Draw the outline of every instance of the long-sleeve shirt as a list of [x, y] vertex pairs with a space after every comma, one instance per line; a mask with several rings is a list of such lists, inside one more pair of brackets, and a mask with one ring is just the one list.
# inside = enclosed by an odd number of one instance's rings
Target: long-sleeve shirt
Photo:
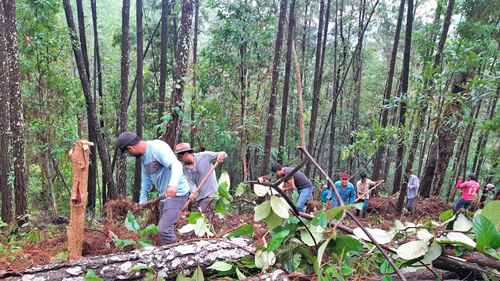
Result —
[[361, 180], [358, 181], [356, 185], [357, 187], [357, 197], [362, 196], [361, 199], [369, 199], [369, 192], [370, 186], [372, 186], [376, 184], [376, 182], [374, 182], [371, 180], [367, 178], [366, 178], [364, 182]]
[[139, 203], [143, 203], [147, 201], [149, 193], [153, 185], [157, 188], [159, 194], [163, 194], [168, 186], [177, 186], [176, 196], [185, 196], [189, 191], [189, 185], [183, 173], [183, 167], [168, 144], [160, 140], [153, 140], [151, 141], [146, 141], [147, 147], [145, 152], [142, 157], [142, 179]]
[[463, 182], [458, 188], [462, 190], [462, 192], [461, 196], [463, 200], [471, 201], [474, 200], [474, 199], [480, 188], [480, 186], [478, 182], [473, 180], [470, 180]]
[[419, 178], [415, 175], [411, 174], [413, 175], [410, 175], [408, 183], [407, 198], [412, 199], [417, 197], [419, 188], [420, 182]]
[[[337, 190], [345, 205], [355, 203], [356, 197], [356, 190], [351, 182], [347, 182], [347, 183], [346, 187], [342, 186], [341, 181], [337, 181], [336, 183], [335, 181], [335, 187]], [[336, 207], [340, 206], [340, 202], [338, 202], [338, 201], [333, 191], [332, 191], [331, 195], [332, 207]]]
[[[212, 165], [211, 163], [215, 161], [220, 153], [226, 153], [224, 152], [219, 152], [206, 151], [194, 154], [195, 160], [194, 165], [189, 165], [184, 167], [184, 172], [186, 176], [191, 184], [192, 191], [199, 186], [201, 181], [208, 173]], [[200, 200], [213, 195], [218, 189], [218, 185], [215, 171], [212, 171], [207, 180], [201, 188], [198, 195], [197, 200]]]

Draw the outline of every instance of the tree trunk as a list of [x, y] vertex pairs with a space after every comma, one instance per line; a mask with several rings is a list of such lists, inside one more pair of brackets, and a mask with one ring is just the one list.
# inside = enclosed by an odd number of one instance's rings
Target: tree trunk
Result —
[[196, 76], [197, 68], [197, 53], [199, 25], [199, 4], [200, 6], [199, 0], [195, 0], [194, 24], [193, 39], [193, 52], [192, 75], [192, 86], [193, 92], [191, 100], [191, 114], [190, 123], [191, 121], [190, 128], [190, 142], [193, 147], [195, 143], [196, 126], [195, 121], [195, 116], [197, 97], [198, 92], [197, 87], [197, 74]]
[[[129, 36], [130, 4], [130, 0], [123, 0], [122, 13], [122, 25], [121, 48], [121, 75], [120, 106], [119, 117], [118, 115], [119, 125], [118, 132], [121, 133], [127, 131], [128, 127], [128, 116], [127, 112], [128, 104], [128, 87], [129, 65], [129, 57], [130, 43]], [[116, 178], [118, 195], [125, 197], [127, 196], [127, 155], [124, 153], [119, 153], [118, 156], [117, 171]]]
[[[320, 96], [321, 80], [322, 79], [321, 66], [322, 49], [323, 31], [325, 19], [325, 0], [320, 0], [319, 7], [319, 19], [317, 35], [315, 57], [315, 63], [313, 83], [312, 98], [312, 103], [311, 116], [309, 124], [309, 136], [307, 148], [309, 152], [313, 153], [314, 145], [314, 138], [316, 129], [316, 125], [320, 100], [319, 101]], [[306, 168], [306, 175], [308, 175], [310, 171], [310, 167], [309, 163]]]
[[[404, 12], [405, 0], [401, 0], [400, 2], [397, 21], [392, 48], [389, 66], [388, 74], [384, 90], [383, 101], [381, 112], [380, 122], [382, 128], [386, 128], [388, 123], [389, 104], [391, 96], [392, 90], [392, 86], [394, 78], [398, 48], [399, 44], [400, 34]], [[377, 151], [374, 161], [373, 168], [373, 173], [372, 178], [376, 180], [380, 178], [381, 173], [384, 154], [386, 153], [386, 148], [385, 144], [381, 144]], [[373, 193], [376, 194], [378, 193], [375, 188]]]
[[[136, 37], [137, 35], [136, 44], [136, 79], [137, 83], [136, 98], [136, 133], [141, 139], [143, 136], [144, 117], [143, 106], [143, 91], [144, 87], [143, 82], [143, 11], [142, 13], [143, 5], [143, 0], [136, 0]], [[137, 158], [135, 162], [135, 172], [133, 190], [133, 201], [138, 203], [140, 194], [141, 180], [141, 159]]]
[[[98, 92], [100, 105], [99, 108], [100, 115], [103, 116], [105, 110], [104, 105], [103, 86], [102, 71], [99, 47], [99, 41], [97, 25], [97, 17], [96, 0], [91, 0], [92, 23], [93, 27], [94, 47], [94, 93], [93, 98], [97, 108], [97, 96], [96, 92]], [[89, 197], [87, 209], [91, 212], [93, 212], [95, 207], [96, 197], [97, 195], [93, 193], [93, 191], [89, 186]], [[105, 173], [102, 173], [102, 180], [101, 195], [102, 205], [106, 204], [106, 185], [107, 179], [106, 181]], [[96, 147], [95, 145], [91, 147], [91, 166], [89, 172], [89, 177], [91, 176], [94, 163], [93, 158], [96, 158], [95, 165], [97, 170], [97, 158]], [[100, 121], [100, 127], [103, 128], [105, 127], [104, 120], [101, 116]], [[93, 138], [89, 136], [89, 141], [97, 140], [97, 135]], [[88, 116], [88, 120], [91, 120], [89, 112], [87, 111]]]
[[272, 70], [271, 93], [269, 102], [268, 117], [266, 125], [265, 135], [264, 154], [264, 159], [262, 165], [262, 174], [267, 174], [270, 160], [272, 143], [276, 105], [277, 95], [277, 85], [279, 78], [279, 74], [278, 67], [280, 63], [280, 57], [282, 45], [283, 37], [283, 27], [285, 20], [287, 7], [288, 5], [288, 0], [280, 0], [280, 7], [279, 18], [278, 20], [276, 38], [274, 48], [274, 56]]
[[192, 0], [183, 0], [182, 5], [182, 10], [181, 23], [176, 49], [176, 55], [175, 76], [172, 94], [171, 105], [171, 113], [172, 117], [167, 126], [167, 132], [161, 137], [172, 147], [177, 143], [181, 128], [181, 123], [180, 114], [182, 111], [182, 104], [184, 85], [184, 77], [187, 71], [190, 48], [190, 37], [192, 24], [193, 8]]
[[246, 132], [246, 128], [245, 124], [247, 109], [246, 111], [247, 89], [247, 77], [246, 54], [246, 44], [243, 43], [240, 47], [239, 51], [240, 57], [239, 73], [240, 79], [240, 116], [240, 153], [240, 159], [242, 162], [242, 176], [241, 180], [245, 182], [248, 178], [248, 161], [247, 157]]
[[12, 222], [12, 187], [8, 180], [10, 173], [10, 166], [9, 147], [10, 141], [9, 110], [10, 106], [9, 95], [10, 91], [9, 86], [9, 59], [7, 25], [6, 15], [4, 9], [4, 5], [0, 4], [0, 131], [2, 132], [0, 135], [0, 193], [2, 198], [1, 207], [1, 218], [4, 222], [8, 223]]
[[[165, 278], [169, 280], [176, 277], [178, 273], [195, 270], [198, 266], [205, 268], [211, 265], [216, 261], [236, 261], [242, 258], [253, 254], [255, 250], [249, 239], [239, 238], [227, 239], [222, 238], [218, 239], [207, 239], [187, 242], [179, 245], [170, 245], [159, 247], [152, 247], [131, 252], [92, 257], [73, 262], [62, 264], [51, 264], [17, 273], [12, 272], [0, 273], [0, 280], [11, 281], [17, 280], [34, 279], [41, 281], [57, 281], [77, 279], [85, 279], [84, 277], [89, 270], [94, 270], [97, 276], [107, 281], [114, 280], [143, 280], [147, 271], [165, 274]], [[132, 268], [146, 266], [145, 270], [137, 271], [131, 271]]]
[[[167, 65], [168, 43], [168, 24], [171, 7], [175, 4], [174, 0], [170, 4], [170, 0], [162, 0], [161, 24], [160, 45], [160, 69], [159, 92], [158, 115], [158, 121], [162, 120], [162, 118], [165, 112], [166, 104], [165, 100], [167, 71]], [[176, 32], [174, 29], [174, 33]]]
[[[77, 16], [79, 33], [80, 45], [85, 66], [85, 70], [90, 84], [90, 79], [89, 60], [87, 50], [87, 44], [85, 28], [85, 23], [84, 10], [82, 0], [76, 0], [77, 8]], [[88, 183], [89, 199], [88, 203], [91, 211], [93, 212], [95, 205], [96, 184], [97, 166], [97, 159], [95, 151], [96, 151], [95, 147], [91, 147], [91, 161], [89, 169], [88, 178]], [[89, 142], [95, 142], [96, 138], [95, 133], [96, 135], [95, 127], [88, 116], [90, 115], [87, 107], [88, 136]], [[96, 99], [96, 95], [94, 93], [94, 100]]]
[[333, 178], [334, 167], [335, 135], [336, 124], [335, 123], [337, 109], [339, 85], [338, 81], [340, 76], [340, 69], [338, 66], [337, 55], [338, 43], [337, 39], [338, 31], [338, 0], [335, 0], [335, 16], [334, 39], [333, 62], [333, 70], [332, 74], [333, 78], [332, 92], [331, 96], [332, 98], [332, 119], [330, 127], [329, 153], [328, 162], [328, 174]]
[[[414, 5], [413, 0], [408, 0], [407, 5], [407, 14], [405, 32], [405, 45], [403, 54], [402, 71], [400, 102], [399, 127], [402, 131], [405, 125], [406, 101], [408, 94], [408, 90], [410, 66], [411, 47], [413, 19], [413, 13]], [[408, 177], [411, 174], [407, 167], [405, 181], [401, 189], [398, 200], [397, 212], [401, 213], [405, 197], [406, 198]], [[398, 144], [396, 163], [403, 163], [404, 153], [404, 135], [403, 133]], [[399, 184], [401, 180], [402, 166], [399, 164], [395, 175], [393, 193], [396, 188], [396, 184]]]
[[281, 112], [281, 120], [279, 142], [279, 155], [278, 161], [283, 164], [283, 160], [285, 152], [286, 127], [287, 123], [287, 115], [289, 108], [288, 104], [290, 84], [291, 69], [292, 59], [292, 46], [295, 36], [294, 32], [295, 26], [295, 0], [291, 0], [289, 13], [288, 17], [289, 21], [288, 23], [287, 38], [287, 49], [285, 67], [285, 72], [283, 88], [283, 96]]
[[98, 151], [101, 161], [103, 173], [106, 180], [106, 185], [110, 194], [114, 194], [115, 192], [114, 184], [111, 169], [111, 163], [104, 136], [101, 132], [101, 128], [98, 122], [95, 103], [90, 91], [90, 87], [88, 82], [88, 78], [85, 73], [83, 58], [79, 45], [74, 42], [78, 42], [72, 10], [69, 0], [63, 0], [64, 9], [67, 23], [69, 30], [69, 34], [70, 38], [73, 43], [72, 46], [80, 80], [87, 107], [90, 109], [90, 121], [96, 125], [97, 137], [96, 139], [97, 143]]
[[24, 128], [23, 103], [20, 88], [20, 78], [19, 55], [16, 26], [16, 4], [15, 0], [3, 0], [6, 23], [6, 34], [7, 48], [9, 60], [9, 75], [10, 105], [10, 123], [12, 135], [12, 153], [14, 169], [15, 211], [15, 216], [18, 217], [26, 214], [27, 208], [27, 182], [25, 158], [25, 143]]

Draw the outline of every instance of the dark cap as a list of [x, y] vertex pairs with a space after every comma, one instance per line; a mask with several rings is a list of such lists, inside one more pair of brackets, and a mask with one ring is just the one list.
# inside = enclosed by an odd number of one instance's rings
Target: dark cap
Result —
[[129, 132], [124, 132], [120, 134], [117, 141], [117, 147], [123, 152], [128, 148], [126, 147], [137, 145], [135, 144], [139, 143], [140, 139], [135, 133]]
[[271, 170], [274, 174], [275, 173], [283, 168], [283, 166], [279, 164], [275, 163], [277, 164], [273, 164], [271, 168]]

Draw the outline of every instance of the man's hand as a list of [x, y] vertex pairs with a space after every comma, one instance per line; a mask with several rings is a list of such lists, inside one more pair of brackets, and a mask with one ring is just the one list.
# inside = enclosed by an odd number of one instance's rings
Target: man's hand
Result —
[[165, 195], [165, 197], [170, 198], [170, 197], [174, 197], [176, 196], [177, 188], [176, 186], [169, 185], [166, 190]]
[[258, 178], [258, 182], [262, 184], [263, 183], [264, 183], [268, 182], [268, 178], [266, 176], [262, 176]]
[[222, 152], [218, 153], [218, 155], [216, 161], [220, 163], [224, 162], [226, 155], [226, 153], [225, 152]]
[[189, 200], [192, 202], [194, 202], [196, 200], [198, 196], [198, 192], [194, 191], [196, 192], [192, 192], [189, 196]]

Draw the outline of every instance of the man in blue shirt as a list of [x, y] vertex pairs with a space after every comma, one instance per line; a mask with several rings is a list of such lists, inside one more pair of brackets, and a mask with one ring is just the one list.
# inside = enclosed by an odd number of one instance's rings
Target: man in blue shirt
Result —
[[161, 140], [144, 141], [135, 134], [130, 132], [122, 132], [118, 138], [117, 146], [123, 152], [128, 152], [129, 155], [136, 157], [142, 157], [142, 177], [139, 203], [144, 204], [148, 199], [148, 195], [153, 185], [156, 187], [160, 196], [166, 198], [160, 201], [160, 213], [159, 230], [160, 242], [162, 245], [176, 242], [175, 225], [182, 207], [183, 207], [188, 197], [189, 190], [189, 186], [184, 176], [182, 165], [177, 158], [169, 145]]
[[[349, 181], [349, 177], [346, 172], [341, 175], [341, 180], [335, 182], [335, 187], [339, 194], [342, 199], [342, 200], [345, 205], [354, 204], [356, 199], [356, 189], [355, 189], [353, 184]], [[336, 207], [340, 206], [340, 202], [337, 199], [333, 190], [331, 190], [331, 196], [330, 194], [331, 203], [332, 207]]]

